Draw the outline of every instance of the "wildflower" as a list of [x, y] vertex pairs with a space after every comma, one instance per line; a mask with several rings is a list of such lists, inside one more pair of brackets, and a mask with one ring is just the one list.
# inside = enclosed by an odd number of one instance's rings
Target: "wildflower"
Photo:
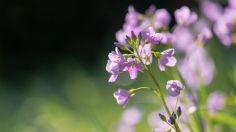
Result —
[[162, 52], [161, 53], [162, 57], [158, 60], [159, 64], [159, 67], [161, 71], [164, 71], [165, 70], [165, 66], [167, 66], [171, 67], [175, 66], [176, 62], [177, 62], [175, 57], [173, 56], [175, 51], [172, 47], [171, 49], [166, 50]]
[[163, 34], [161, 41], [161, 43], [166, 44], [173, 44], [175, 41], [175, 36], [172, 34], [168, 32], [161, 33]]
[[155, 28], [159, 28], [157, 29], [164, 27], [164, 26], [168, 26], [169, 22], [170, 24], [171, 17], [167, 10], [165, 9], [159, 9], [155, 12], [154, 17], [154, 24]]
[[131, 26], [133, 26], [133, 27], [138, 25], [139, 14], [134, 8], [131, 4], [128, 8], [128, 13], [126, 15], [125, 19], [125, 23]]
[[196, 46], [193, 50], [184, 57], [183, 60], [181, 60], [178, 66], [180, 73], [188, 86], [195, 89], [198, 88], [201, 83], [204, 83], [204, 85], [209, 85], [212, 81], [214, 77], [215, 69], [215, 67], [213, 61], [208, 57], [206, 52], [204, 48], [201, 46]]
[[119, 72], [119, 64], [117, 63], [111, 62], [109, 59], [106, 66], [106, 68], [107, 72], [111, 73], [111, 75], [108, 81], [109, 82], [115, 82], [117, 80]]
[[142, 62], [146, 65], [148, 65], [152, 63], [152, 57], [151, 44], [146, 44], [144, 45], [140, 45], [139, 48], [139, 55], [141, 56]]
[[219, 91], [214, 91], [216, 92], [211, 93], [208, 98], [208, 107], [210, 111], [215, 112], [222, 109], [225, 105], [225, 98], [224, 93], [223, 93]]
[[215, 2], [213, 2], [209, 0], [204, 0], [203, 2], [202, 0], [200, 7], [202, 12], [210, 21], [214, 22], [216, 21], [222, 16], [223, 12], [223, 7], [219, 4]]
[[129, 91], [128, 91], [124, 89], [118, 89], [118, 90], [114, 92], [113, 96], [114, 96], [118, 104], [122, 105], [126, 105], [128, 102], [130, 95]]
[[188, 52], [189, 48], [189, 47], [193, 45], [195, 41], [194, 36], [190, 29], [191, 28], [189, 28], [185, 26], [178, 26], [174, 29], [173, 34], [175, 38], [175, 40], [173, 44], [173, 45], [176, 50], [180, 52]]
[[189, 25], [193, 23], [197, 20], [198, 17], [196, 13], [195, 12], [191, 12], [189, 8], [186, 6], [182, 6], [181, 8], [176, 10], [174, 14], [175, 16], [176, 22], [180, 25]]
[[116, 46], [115, 51], [112, 51], [111, 54], [110, 52], [108, 56], [110, 61], [117, 63], [123, 63], [125, 61], [125, 57], [121, 54], [118, 48]]
[[203, 42], [204, 42], [208, 40], [212, 37], [212, 34], [210, 29], [206, 27], [207, 28], [203, 28], [202, 30], [198, 35], [198, 40], [202, 41]]
[[226, 46], [230, 46], [234, 40], [233, 38], [234, 34], [234, 29], [236, 25], [235, 23], [236, 19], [236, 8], [231, 7], [227, 7], [226, 9], [225, 7], [224, 13], [216, 22], [213, 26], [213, 31], [214, 31], [216, 35], [222, 43]]
[[126, 71], [128, 71], [131, 79], [136, 79], [138, 74], [138, 71], [142, 71], [143, 69], [143, 68], [142, 64], [139, 63], [136, 58], [128, 58], [123, 70]]
[[203, 18], [202, 18], [195, 22], [192, 29], [197, 35], [195, 36], [197, 36], [196, 40], [198, 40], [195, 42], [200, 42], [200, 44], [204, 44], [206, 42], [211, 38], [212, 38], [213, 34], [212, 36], [212, 32], [210, 28], [210, 22]]
[[116, 37], [117, 42], [114, 43], [116, 47], [121, 47], [123, 45], [126, 47], [128, 47], [128, 44], [126, 42], [126, 35], [129, 35], [128, 32], [124, 32], [123, 30], [118, 30], [120, 31], [117, 31], [115, 35]]
[[184, 88], [184, 87], [180, 81], [176, 80], [171, 80], [167, 82], [166, 88], [168, 91], [169, 95], [175, 97], [179, 95], [181, 90], [185, 89]]
[[221, 19], [222, 20], [219, 20], [215, 23], [213, 27], [213, 31], [214, 31], [216, 35], [222, 43], [226, 46], [230, 46], [232, 42], [231, 37], [231, 32], [229, 28], [228, 29], [227, 24], [225, 20]]
[[122, 68], [122, 64], [123, 65], [125, 61], [125, 57], [120, 53], [117, 47], [116, 47], [115, 51], [113, 51], [108, 55], [109, 59], [107, 63], [106, 68], [107, 72], [111, 73], [111, 75], [108, 81], [109, 82], [115, 82], [117, 80], [119, 72]]
[[133, 31], [137, 36], [138, 34], [138, 33], [142, 31], [142, 27], [140, 27], [140, 18], [139, 20], [140, 15], [134, 8], [133, 6], [129, 6], [128, 9], [128, 13], [127, 13], [125, 18], [125, 22], [123, 26], [123, 29], [120, 30], [116, 32], [116, 40], [117, 40], [119, 44], [125, 45], [127, 48], [126, 40], [126, 36], [131, 36], [131, 31]]
[[163, 36], [161, 33], [156, 33], [152, 27], [149, 27], [145, 33], [147, 33], [143, 36], [146, 37], [151, 44], [158, 44], [161, 40]]

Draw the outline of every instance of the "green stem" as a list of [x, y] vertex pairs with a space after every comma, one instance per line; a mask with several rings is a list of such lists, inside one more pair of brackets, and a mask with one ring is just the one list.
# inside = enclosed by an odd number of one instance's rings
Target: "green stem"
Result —
[[[152, 73], [146, 66], [142, 61], [142, 60], [139, 54], [138, 55], [138, 51], [136, 47], [135, 49], [134, 49], [137, 54], [137, 56], [139, 60], [145, 68], [148, 74], [151, 78], [155, 84], [156, 85], [156, 89], [153, 89], [155, 94], [161, 98], [162, 104], [163, 104], [166, 111], [169, 116], [171, 116], [171, 113], [166, 103], [164, 96], [161, 91], [161, 88], [159, 84]], [[180, 128], [179, 127], [177, 122], [175, 120], [174, 125], [176, 132], [181, 132]]]
[[139, 91], [144, 90], [153, 90], [149, 87], [137, 87], [139, 88], [132, 89], [130, 90], [131, 94], [135, 93], [134, 94]]
[[149, 87], [140, 87], [136, 88], [136, 90], [149, 89], [151, 88]]
[[[194, 121], [197, 126], [195, 126], [199, 128], [197, 128], [199, 132], [204, 132], [204, 127], [201, 121], [203, 119], [201, 118], [202, 116], [199, 110], [199, 109], [197, 109], [195, 113], [193, 113], [194, 115], [192, 117]], [[187, 86], [185, 81], [181, 75], [178, 69], [176, 70], [177, 72], [177, 74], [181, 81], [185, 86]], [[198, 100], [193, 99], [193, 101], [197, 108], [198, 108], [199, 108], [199, 105]], [[187, 88], [188, 94], [189, 92], [191, 96], [193, 96], [192, 91], [190, 88]], [[186, 96], [185, 97], [186, 99]]]
[[[150, 72], [148, 72], [150, 76], [156, 85], [157, 87], [156, 91], [157, 90], [159, 90], [159, 95], [158, 95], [161, 99], [163, 105], [168, 115], [171, 116], [171, 113], [167, 105], [164, 97], [161, 91], [160, 92], [160, 87], [158, 83], [150, 71], [148, 70]], [[174, 125], [176, 132], [181, 132], [180, 128], [179, 127], [177, 122], [175, 120]]]
[[176, 102], [174, 109], [175, 113], [176, 112], [179, 99], [179, 97], [178, 95]]

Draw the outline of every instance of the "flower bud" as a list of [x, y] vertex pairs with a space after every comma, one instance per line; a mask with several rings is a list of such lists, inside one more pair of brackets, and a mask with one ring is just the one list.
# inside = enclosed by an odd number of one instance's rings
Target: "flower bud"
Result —
[[177, 116], [173, 111], [171, 116], [175, 119], [177, 118]]
[[177, 109], [177, 116], [180, 117], [182, 113], [182, 111], [180, 105]]
[[174, 124], [175, 122], [175, 121], [174, 117], [170, 116], [168, 121], [170, 124]]
[[128, 91], [124, 89], [118, 89], [118, 90], [114, 92], [113, 96], [114, 96], [118, 104], [122, 105], [126, 105], [128, 102], [130, 95], [129, 91]]
[[181, 90], [183, 90], [184, 87], [180, 81], [176, 80], [170, 80], [169, 82], [168, 80], [166, 87], [168, 91], [169, 95], [175, 97], [179, 95]]
[[166, 122], [166, 117], [163, 115], [159, 113], [159, 116], [162, 121]]

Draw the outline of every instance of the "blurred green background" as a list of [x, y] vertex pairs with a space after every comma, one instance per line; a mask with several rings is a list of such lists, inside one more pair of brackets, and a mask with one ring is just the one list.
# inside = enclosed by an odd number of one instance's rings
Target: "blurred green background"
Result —
[[[0, 132], [105, 132], [107, 131], [114, 132], [119, 124], [122, 111], [132, 106], [136, 106], [140, 108], [144, 116], [136, 127], [137, 132], [151, 131], [147, 121], [147, 115], [152, 111], [159, 110], [159, 99], [153, 95], [145, 92], [137, 95], [131, 100], [126, 108], [117, 105], [112, 94], [118, 87], [122, 87], [126, 88], [148, 84], [153, 85], [145, 75], [140, 74], [139, 78], [135, 81], [129, 81], [127, 74], [115, 84], [111, 84], [107, 82], [109, 75], [105, 70], [107, 55], [114, 48], [115, 32], [122, 27], [123, 22], [128, 5], [133, 4], [138, 11], [143, 13], [152, 3], [159, 8], [166, 8], [173, 14], [174, 10], [185, 4], [193, 8], [197, 8], [196, 1], [169, 0], [165, 1], [156, 0], [142, 1], [111, 1], [107, 0], [89, 1], [75, 1], [37, 0], [33, 1], [27, 0], [21, 1], [19, 0], [14, 2], [8, 1], [0, 1], [0, 5], [3, 7], [0, 24], [0, 84]], [[219, 89], [230, 95], [233, 99], [225, 111], [235, 115], [235, 100], [234, 95], [236, 91], [236, 63], [235, 58], [236, 54], [236, 50], [235, 46], [228, 48], [223, 47], [215, 38], [207, 45], [207, 49], [214, 60], [217, 68], [216, 75], [214, 80], [207, 90], [209, 92]], [[171, 78], [171, 74], [164, 74], [156, 71], [156, 74], [159, 78], [163, 87], [167, 79]], [[224, 123], [223, 125], [226, 130], [235, 130], [230, 123]]]

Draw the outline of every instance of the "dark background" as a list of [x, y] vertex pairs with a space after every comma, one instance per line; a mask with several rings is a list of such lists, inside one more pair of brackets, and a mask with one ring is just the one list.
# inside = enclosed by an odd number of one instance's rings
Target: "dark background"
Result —
[[121, 28], [126, 14], [128, 5], [132, 4], [138, 11], [143, 13], [151, 4], [153, 4], [160, 8], [166, 7], [171, 13], [182, 5], [197, 6], [194, 1], [186, 0], [151, 0], [147, 1], [117, 0], [78, 1], [72, 0], [43, 0], [23, 1], [19, 0], [17, 1], [1, 1], [0, 4], [3, 10], [1, 10], [2, 18], [0, 22], [0, 77], [7, 81], [14, 81], [24, 79], [27, 74], [32, 74], [40, 70], [40, 71], [51, 72], [55, 66], [63, 60], [70, 58], [72, 58], [76, 60], [93, 74], [96, 69], [98, 63], [106, 60], [101, 60], [101, 57], [104, 58], [112, 47], [115, 40], [115, 32]]

